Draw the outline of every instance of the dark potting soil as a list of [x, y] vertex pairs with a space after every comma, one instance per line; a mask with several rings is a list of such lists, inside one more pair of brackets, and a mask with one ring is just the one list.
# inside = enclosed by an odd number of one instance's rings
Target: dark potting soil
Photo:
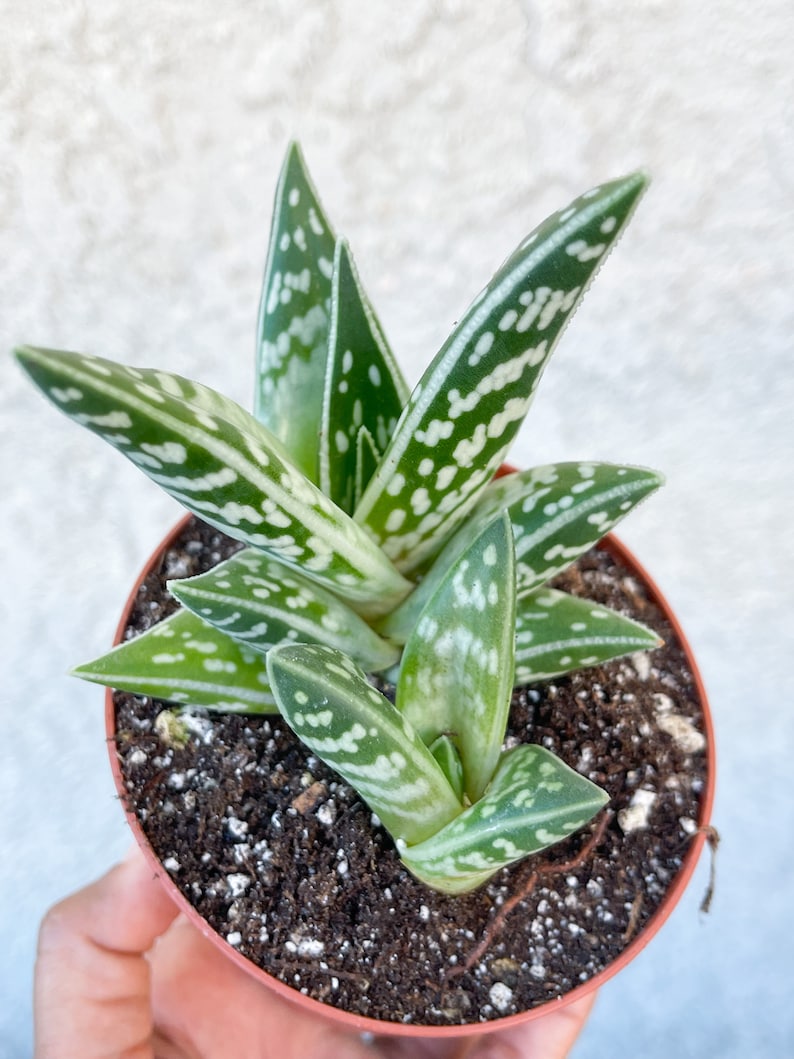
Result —
[[[555, 847], [498, 873], [487, 885], [468, 895], [448, 897], [424, 887], [402, 867], [390, 838], [355, 792], [298, 742], [279, 716], [214, 715], [197, 709], [190, 718], [191, 738], [182, 749], [164, 742], [155, 723], [163, 702], [116, 692], [117, 748], [130, 802], [162, 864], [191, 903], [229, 944], [285, 984], [331, 1005], [380, 1020], [435, 1025], [485, 1021], [526, 1010], [564, 994], [609, 965], [653, 915], [679, 869], [697, 827], [706, 773], [701, 705], [679, 641], [640, 583], [606, 551], [594, 549], [553, 584], [625, 612], [655, 629], [666, 642], [662, 648], [515, 691], [507, 741], [539, 742], [610, 793], [610, 804], [587, 828]], [[239, 546], [205, 524], [194, 520], [139, 589], [127, 636], [143, 631], [175, 609], [164, 579], [202, 573]]]

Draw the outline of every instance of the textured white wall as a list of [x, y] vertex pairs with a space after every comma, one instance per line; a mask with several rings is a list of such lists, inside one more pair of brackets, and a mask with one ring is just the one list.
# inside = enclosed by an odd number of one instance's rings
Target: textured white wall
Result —
[[[715, 710], [722, 766], [716, 820], [724, 835], [714, 913], [702, 924], [696, 910], [706, 871], [653, 946], [607, 990], [575, 1055], [779, 1056], [794, 1051], [794, 1027], [782, 925], [790, 921], [791, 758], [794, 736], [791, 708], [793, 390], [791, 358], [794, 215], [794, 10], [788, 0], [643, 0], [621, 5], [606, 0], [379, 2], [150, 0], [19, 4], [0, 0], [0, 328], [3, 349], [21, 341], [81, 349], [193, 376], [250, 403], [255, 313], [275, 179], [287, 138], [300, 137], [330, 216], [351, 242], [370, 293], [409, 378], [414, 382], [463, 308], [515, 243], [543, 216], [586, 187], [639, 165], [651, 170], [655, 184], [614, 257], [607, 263], [550, 368], [513, 457], [522, 464], [585, 456], [648, 464], [666, 471], [670, 483], [622, 531], [675, 604], [700, 658]], [[112, 794], [101, 730], [101, 694], [62, 675], [68, 666], [105, 648], [131, 578], [179, 510], [121, 458], [45, 406], [5, 355], [0, 362], [2, 617], [0, 812], [0, 1059], [28, 1054], [28, 988], [36, 923], [49, 902], [97, 873], [128, 841]]]

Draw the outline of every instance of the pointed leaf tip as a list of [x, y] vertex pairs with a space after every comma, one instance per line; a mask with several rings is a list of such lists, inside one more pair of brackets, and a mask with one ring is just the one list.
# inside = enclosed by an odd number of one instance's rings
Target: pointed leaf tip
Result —
[[320, 424], [330, 309], [331, 281], [335, 237], [308, 171], [300, 148], [294, 140], [288, 147], [277, 186], [257, 327], [257, 359], [255, 397], [255, 416], [274, 433], [289, 451], [293, 460], [312, 482], [317, 480], [317, 437]]
[[354, 514], [402, 572], [410, 575], [422, 571], [462, 523], [497, 469], [526, 414], [543, 371], [558, 340], [599, 267], [623, 231], [646, 184], [645, 175], [638, 173], [593, 188], [547, 219], [523, 240], [471, 305], [416, 387], [382, 460]]

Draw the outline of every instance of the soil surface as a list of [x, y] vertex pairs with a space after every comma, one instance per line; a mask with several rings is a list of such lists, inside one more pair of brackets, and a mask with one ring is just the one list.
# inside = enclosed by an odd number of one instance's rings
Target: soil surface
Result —
[[[191, 736], [184, 749], [166, 745], [153, 724], [164, 703], [116, 692], [117, 748], [130, 802], [162, 864], [192, 904], [232, 946], [281, 981], [324, 1002], [379, 1020], [445, 1025], [491, 1020], [535, 1007], [588, 980], [613, 960], [653, 915], [677, 872], [697, 827], [706, 777], [702, 710], [680, 643], [639, 582], [606, 551], [594, 549], [553, 584], [616, 608], [654, 628], [666, 642], [662, 648], [515, 691], [507, 742], [539, 742], [610, 793], [610, 804], [586, 829], [550, 850], [503, 870], [473, 894], [451, 897], [427, 889], [402, 868], [390, 838], [355, 792], [301, 745], [280, 717], [215, 715], [196, 709], [190, 718]], [[200, 573], [235, 551], [239, 545], [194, 519], [177, 544], [140, 587], [127, 636], [143, 631], [175, 609], [164, 579]]]

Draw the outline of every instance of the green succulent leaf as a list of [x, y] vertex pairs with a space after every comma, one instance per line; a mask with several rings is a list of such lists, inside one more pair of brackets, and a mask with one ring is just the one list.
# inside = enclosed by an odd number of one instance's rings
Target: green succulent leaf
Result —
[[560, 573], [595, 544], [641, 502], [663, 484], [664, 479], [658, 472], [642, 467], [578, 461], [550, 465], [506, 476], [493, 482], [485, 492], [471, 525], [483, 524], [493, 517], [493, 513], [508, 508], [513, 525], [516, 542], [518, 596], [533, 590]]
[[479, 886], [501, 868], [566, 838], [587, 823], [608, 801], [606, 793], [541, 746], [524, 744], [506, 752], [501, 758], [492, 782], [484, 797], [423, 843], [400, 849], [401, 858], [410, 871], [423, 882], [435, 889], [452, 894], [466, 892]]
[[515, 581], [513, 538], [509, 518], [504, 514], [487, 527], [450, 570], [424, 609], [405, 647], [397, 689], [396, 706], [428, 746], [444, 734], [453, 742], [461, 758], [465, 793], [471, 802], [480, 797], [490, 781], [501, 752], [513, 687], [514, 657]]
[[321, 488], [347, 513], [353, 512], [357, 492], [361, 494], [375, 468], [371, 461], [359, 461], [361, 431], [366, 430], [378, 456], [384, 451], [391, 437], [408, 396], [408, 390], [361, 284], [347, 244], [341, 238], [336, 244], [331, 304], [332, 310], [321, 429], [319, 463]]
[[367, 671], [378, 671], [389, 667], [399, 660], [399, 649], [383, 640], [354, 612], [336, 597], [276, 560], [247, 547], [202, 575], [169, 582], [169, 590], [183, 605], [227, 635], [262, 653], [278, 643], [301, 641], [321, 642], [347, 653]]
[[282, 447], [258, 421], [218, 393], [214, 413], [208, 413], [205, 401], [197, 405], [188, 400], [198, 391], [195, 385], [169, 373], [145, 372], [89, 355], [21, 346], [15, 354], [33, 381], [63, 412], [109, 442], [193, 513], [239, 540], [263, 550], [342, 595], [359, 612], [370, 616], [385, 613], [407, 594], [410, 587], [368, 536], [285, 458]]
[[279, 177], [257, 326], [257, 372], [255, 394], [255, 414], [287, 448], [296, 464], [311, 481], [318, 482], [317, 441], [321, 420], [330, 313], [331, 283], [335, 237], [321, 206], [298, 145], [293, 143], [289, 148]]
[[567, 462], [539, 467], [502, 477], [488, 486], [467, 522], [445, 547], [417, 589], [383, 622], [381, 632], [397, 642], [403, 642], [415, 625], [420, 613], [448, 570], [488, 523], [501, 511], [508, 511], [515, 536], [517, 589], [519, 597], [533, 591], [566, 568], [607, 533], [639, 503], [663, 483], [662, 475], [645, 468], [594, 462]]
[[119, 645], [101, 657], [72, 669], [73, 674], [86, 680], [133, 693], [183, 704], [201, 706], [217, 711], [237, 713], [278, 713], [277, 707], [269, 686], [264, 661], [261, 656], [205, 623], [189, 611], [180, 610], [140, 635]]
[[593, 189], [543, 223], [523, 241], [470, 307], [415, 389], [380, 465], [355, 512], [355, 519], [366, 527], [399, 569], [409, 575], [421, 570], [459, 526], [499, 466], [528, 409], [541, 373], [562, 331], [603, 258], [621, 233], [647, 183], [644, 175], [637, 173]]
[[515, 677], [516, 684], [526, 684], [602, 663], [635, 651], [657, 648], [663, 643], [653, 631], [605, 606], [555, 590], [543, 588], [522, 598], [517, 605]]
[[368, 683], [364, 674], [349, 658], [332, 648], [318, 645], [286, 645], [274, 648], [267, 654], [267, 667], [272, 688], [281, 712], [302, 742], [338, 773], [360, 794], [395, 839], [410, 843], [422, 842], [463, 810], [439, 765], [413, 728], [389, 701]]
[[354, 497], [353, 510], [356, 507], [368, 483], [375, 471], [380, 460], [381, 456], [370, 433], [366, 427], [362, 426], [359, 430], [356, 439], [356, 466], [354, 488]]
[[464, 795], [463, 767], [460, 756], [451, 738], [446, 735], [440, 735], [430, 746], [430, 751], [449, 783], [457, 798], [463, 803]]

